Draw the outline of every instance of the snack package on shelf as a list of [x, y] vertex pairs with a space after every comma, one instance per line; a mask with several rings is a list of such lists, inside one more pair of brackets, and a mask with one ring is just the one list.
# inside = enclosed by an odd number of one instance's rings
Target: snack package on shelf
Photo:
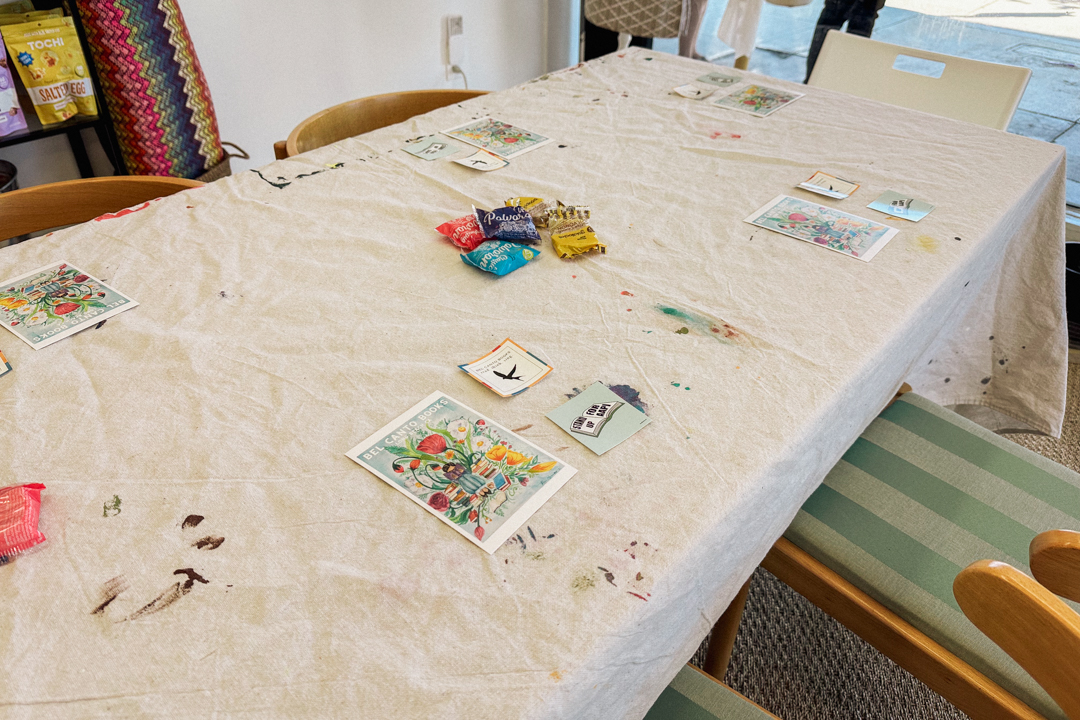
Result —
[[43, 125], [63, 122], [77, 115], [97, 116], [97, 107], [82, 48], [70, 17], [60, 17], [1, 27], [0, 30], [12, 61], [29, 93], [39, 118]]
[[34, 11], [32, 0], [10, 0], [7, 2], [0, 2], [0, 15], [11, 14], [20, 14]]
[[0, 138], [20, 130], [27, 128], [27, 122], [20, 106], [15, 88], [13, 77], [10, 70], [10, 62], [3, 47], [0, 47]]
[[0, 27], [9, 25], [22, 24], [38, 21], [63, 17], [63, 11], [58, 8], [54, 9], [14, 14], [16, 13], [0, 14]]

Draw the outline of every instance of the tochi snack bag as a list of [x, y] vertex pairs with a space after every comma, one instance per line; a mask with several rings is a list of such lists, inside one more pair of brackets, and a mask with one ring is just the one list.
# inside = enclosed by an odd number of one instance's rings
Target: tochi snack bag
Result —
[[40, 20], [23, 24], [0, 27], [0, 31], [13, 63], [29, 93], [42, 125], [63, 122], [77, 115], [97, 116], [97, 106], [82, 50], [71, 17]]
[[8, 58], [2, 46], [0, 49], [0, 138], [27, 127], [25, 117], [20, 107], [14, 85], [14, 81], [10, 71]]
[[45, 489], [44, 485], [37, 483], [0, 488], [0, 564], [4, 564], [15, 555], [23, 552], [43, 542], [46, 538], [38, 529], [41, 498], [41, 491]]
[[63, 11], [58, 8], [49, 10], [34, 11], [18, 14], [0, 14], [0, 26], [29, 23], [35, 21], [63, 17]]
[[13, 0], [15, 1], [4, 2], [0, 3], [0, 15], [9, 14], [20, 14], [34, 11], [32, 0]]

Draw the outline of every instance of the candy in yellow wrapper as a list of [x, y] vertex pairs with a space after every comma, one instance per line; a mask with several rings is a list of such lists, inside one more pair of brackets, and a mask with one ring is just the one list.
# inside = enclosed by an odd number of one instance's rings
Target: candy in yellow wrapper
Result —
[[507, 207], [521, 207], [527, 211], [532, 218], [535, 227], [542, 228], [547, 228], [547, 212], [555, 207], [554, 203], [539, 198], [531, 197], [514, 197], [505, 201], [504, 205]]
[[548, 211], [548, 226], [551, 232], [552, 245], [557, 255], [562, 258], [568, 258], [594, 250], [606, 255], [606, 245], [600, 242], [588, 222], [591, 215], [590, 208], [583, 206], [566, 206], [561, 204]]

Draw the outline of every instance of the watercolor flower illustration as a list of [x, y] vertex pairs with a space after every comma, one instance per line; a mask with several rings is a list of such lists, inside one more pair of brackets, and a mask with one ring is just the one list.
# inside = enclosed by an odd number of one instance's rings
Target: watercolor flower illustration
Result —
[[64, 264], [55, 269], [43, 272], [16, 287], [10, 287], [0, 292], [0, 318], [13, 328], [23, 324], [29, 327], [46, 326], [75, 321], [93, 309], [105, 309], [106, 305], [102, 300], [106, 295], [89, 276]]

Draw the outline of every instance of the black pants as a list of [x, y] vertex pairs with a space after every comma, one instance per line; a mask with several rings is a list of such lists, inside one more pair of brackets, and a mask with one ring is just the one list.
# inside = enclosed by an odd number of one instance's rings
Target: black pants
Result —
[[[618, 32], [605, 29], [597, 26], [585, 19], [585, 55], [583, 60], [590, 60], [614, 52], [618, 49]], [[634, 36], [631, 41], [630, 46], [642, 47], [651, 49], [653, 39]]]
[[808, 80], [815, 64], [822, 45], [829, 30], [839, 30], [847, 22], [847, 32], [866, 37], [870, 36], [879, 12], [885, 4], [885, 0], [826, 0], [821, 14], [818, 19], [810, 48], [808, 53], [806, 79]]

